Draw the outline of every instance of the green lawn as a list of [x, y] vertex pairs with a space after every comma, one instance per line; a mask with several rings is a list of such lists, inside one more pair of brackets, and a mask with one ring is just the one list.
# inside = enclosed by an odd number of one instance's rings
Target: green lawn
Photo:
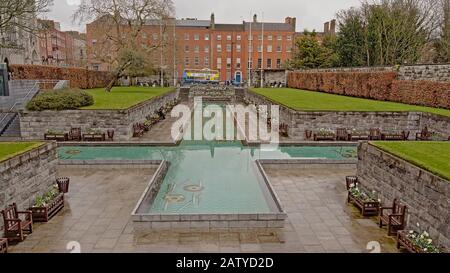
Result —
[[0, 162], [4, 161], [15, 156], [23, 153], [33, 149], [42, 145], [44, 143], [40, 142], [0, 142]]
[[357, 98], [339, 95], [329, 94], [321, 92], [307, 91], [297, 89], [283, 88], [259, 88], [250, 90], [256, 93], [262, 95], [275, 102], [296, 110], [303, 111], [368, 111], [380, 112], [384, 111], [401, 112], [405, 111], [416, 112], [429, 112], [446, 116], [450, 116], [450, 110], [435, 108], [418, 106], [399, 103], [373, 100]]
[[94, 104], [86, 107], [82, 107], [81, 109], [101, 110], [107, 110], [126, 109], [145, 101], [158, 96], [164, 94], [173, 90], [173, 88], [163, 88], [141, 87], [114, 87], [110, 93], [106, 92], [104, 88], [84, 90], [94, 97]]
[[411, 163], [442, 177], [450, 181], [450, 142], [392, 142], [376, 141], [378, 142], [371, 142], [376, 146]]

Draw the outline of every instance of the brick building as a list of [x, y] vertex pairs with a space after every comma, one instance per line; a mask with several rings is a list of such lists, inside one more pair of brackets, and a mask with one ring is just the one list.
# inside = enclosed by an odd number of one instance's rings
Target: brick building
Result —
[[[217, 24], [213, 13], [210, 20], [184, 19], [180, 20], [170, 19], [164, 22], [156, 21], [150, 21], [143, 29], [136, 43], [140, 43], [143, 47], [154, 45], [159, 43], [163, 46], [152, 53], [151, 59], [154, 64], [155, 70], [164, 75], [165, 82], [173, 83], [175, 79], [180, 82], [184, 69], [208, 69], [220, 71], [220, 81], [233, 80], [244, 82], [257, 70], [266, 69], [281, 69], [286, 61], [291, 57], [296, 27], [296, 18], [287, 17], [284, 22], [278, 23], [260, 22], [255, 14], [252, 22], [243, 22], [239, 24]], [[113, 66], [96, 58], [93, 53], [96, 46], [106, 35], [100, 30], [101, 19], [87, 25], [87, 38], [88, 64], [91, 69], [104, 70], [111, 70]], [[110, 47], [106, 52], [107, 46], [102, 49], [102, 55], [110, 55], [114, 50]]]
[[42, 64], [47, 65], [70, 67], [83, 67], [87, 64], [86, 47], [86, 36], [75, 31], [69, 31], [65, 32], [60, 30], [60, 23], [50, 20], [44, 20], [38, 19], [38, 24], [40, 24], [39, 43]]

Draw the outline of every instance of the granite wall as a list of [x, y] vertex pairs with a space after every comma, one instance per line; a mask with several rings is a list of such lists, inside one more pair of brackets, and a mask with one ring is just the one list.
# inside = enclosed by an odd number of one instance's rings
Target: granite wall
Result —
[[[379, 128], [384, 132], [392, 132], [411, 131], [410, 138], [413, 139], [416, 132], [421, 132], [422, 125], [427, 124], [426, 121], [422, 121], [422, 113], [408, 112], [338, 112], [328, 111], [320, 112], [316, 111], [306, 112], [296, 111], [280, 105], [280, 121], [289, 125], [289, 135], [291, 139], [299, 141], [306, 140], [306, 130], [318, 131], [320, 128], [334, 130], [338, 128], [356, 129], [362, 131], [368, 131], [372, 128]], [[265, 105], [276, 104], [268, 99], [250, 91], [245, 91], [245, 102], [260, 105]], [[440, 128], [448, 128], [450, 123], [446, 117], [430, 115], [429, 120], [435, 120], [435, 122], [430, 124], [430, 129], [444, 131], [449, 130]]]
[[408, 206], [407, 229], [416, 229], [416, 224], [420, 223], [421, 228], [428, 231], [435, 242], [439, 245], [445, 246], [448, 252], [450, 249], [450, 181], [426, 171], [384, 151], [368, 143], [360, 143], [358, 151], [358, 159], [357, 174], [361, 181], [362, 186], [367, 190], [371, 191], [375, 190], [385, 206], [391, 205], [394, 199], [398, 198]]
[[[0, 210], [13, 203], [17, 204], [20, 210], [28, 209], [33, 203], [36, 197], [40, 196], [47, 192], [56, 182], [56, 170], [58, 162], [57, 153], [57, 146], [55, 142], [50, 142], [23, 154], [2, 162], [0, 162]], [[3, 231], [3, 221], [0, 221], [0, 231]]]
[[26, 140], [30, 140], [43, 139], [47, 130], [67, 132], [72, 128], [81, 128], [83, 132], [89, 129], [93, 129], [100, 130], [105, 132], [109, 129], [114, 129], [115, 133], [114, 140], [125, 141], [130, 140], [133, 135], [133, 124], [139, 122], [144, 122], [147, 116], [153, 114], [154, 112], [178, 98], [178, 91], [173, 91], [137, 105], [125, 110], [75, 110], [53, 111], [43, 111], [39, 112], [31, 111], [24, 111], [20, 112], [20, 122], [22, 138]]

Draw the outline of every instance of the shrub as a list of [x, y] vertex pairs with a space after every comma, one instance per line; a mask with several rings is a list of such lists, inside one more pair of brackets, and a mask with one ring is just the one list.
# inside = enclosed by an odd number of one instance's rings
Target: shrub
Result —
[[32, 111], [55, 110], [70, 110], [77, 109], [81, 107], [93, 105], [94, 101], [93, 96], [86, 92], [78, 89], [67, 89], [63, 90], [59, 90], [45, 91], [40, 93], [27, 104], [26, 109]]

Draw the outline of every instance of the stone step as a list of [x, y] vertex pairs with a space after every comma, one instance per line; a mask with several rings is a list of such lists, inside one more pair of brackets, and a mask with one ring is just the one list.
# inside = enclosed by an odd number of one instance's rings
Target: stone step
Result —
[[15, 114], [14, 118], [7, 128], [6, 128], [1, 136], [6, 137], [19, 137], [21, 136], [20, 123], [20, 119], [18, 114], [14, 113]]

